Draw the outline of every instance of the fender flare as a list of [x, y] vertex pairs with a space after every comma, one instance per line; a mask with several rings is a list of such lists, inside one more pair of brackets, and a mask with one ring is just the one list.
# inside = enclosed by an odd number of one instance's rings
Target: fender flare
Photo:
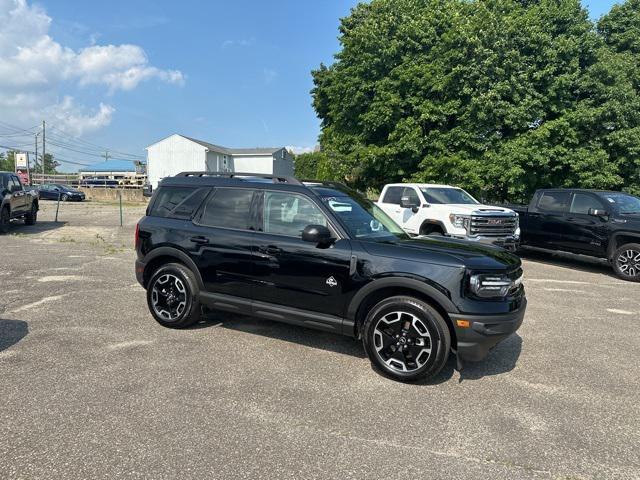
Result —
[[187, 266], [192, 271], [196, 278], [200, 290], [204, 290], [204, 283], [198, 268], [194, 261], [190, 257], [188, 254], [181, 250], [173, 247], [164, 246], [162, 247], [158, 247], [150, 251], [144, 258], [145, 265], [147, 265], [157, 258], [164, 256], [174, 257]]
[[436, 302], [448, 313], [458, 313], [459, 311], [450, 298], [434, 286], [422, 281], [416, 279], [403, 277], [389, 277], [378, 279], [371, 282], [359, 290], [351, 300], [348, 306], [346, 317], [351, 321], [355, 322], [358, 310], [364, 300], [371, 294], [381, 289], [390, 287], [411, 289], [423, 294], [431, 298]]
[[420, 225], [418, 232], [419, 234], [422, 229], [422, 227], [426, 224], [436, 225], [440, 227], [445, 235], [448, 233], [447, 229], [443, 222], [433, 219], [425, 219]]
[[609, 242], [608, 249], [607, 258], [611, 260], [616, 249], [615, 246], [617, 238], [621, 236], [635, 238], [640, 244], [640, 233], [635, 232], [617, 231], [611, 235]]

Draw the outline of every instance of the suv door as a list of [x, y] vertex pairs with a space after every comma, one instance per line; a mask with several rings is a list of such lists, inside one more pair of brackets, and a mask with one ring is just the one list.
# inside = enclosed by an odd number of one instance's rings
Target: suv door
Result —
[[589, 210], [594, 209], [605, 211], [610, 211], [596, 195], [586, 192], [574, 192], [571, 197], [569, 212], [566, 217], [567, 225], [567, 238], [565, 241], [567, 247], [574, 251], [583, 252], [592, 255], [603, 255], [607, 252], [608, 234], [608, 219], [606, 218], [589, 215]]
[[[188, 229], [188, 253], [197, 265], [207, 292], [251, 299], [253, 282], [253, 266], [252, 249], [255, 243], [255, 203], [256, 192], [250, 188], [218, 187], [210, 193]], [[250, 310], [250, 301], [245, 306]]]
[[535, 205], [535, 209], [528, 213], [528, 243], [550, 248], [555, 248], [562, 247], [563, 243], [566, 239], [567, 231], [566, 215], [568, 210], [570, 192], [566, 191], [543, 191], [539, 196]]
[[11, 175], [9, 179], [9, 189], [11, 193], [10, 205], [11, 209], [12, 215], [23, 213], [26, 211], [26, 199], [27, 201], [26, 193], [23, 188], [17, 176]]
[[405, 188], [401, 186], [390, 186], [385, 190], [382, 200], [379, 204], [382, 209], [388, 215], [397, 223], [403, 227], [401, 209], [400, 205], [403, 192]]
[[[344, 313], [350, 281], [351, 244], [348, 239], [337, 239], [330, 247], [325, 247], [301, 240], [301, 234], [306, 225], [317, 224], [327, 226], [337, 236], [337, 230], [333, 227], [328, 217], [314, 200], [305, 195], [292, 192], [265, 190], [261, 202], [258, 232], [256, 236], [256, 245], [254, 249], [256, 283], [254, 289], [254, 299], [259, 302], [263, 302], [341, 317]], [[256, 303], [253, 310], [261, 308], [260, 304]]]

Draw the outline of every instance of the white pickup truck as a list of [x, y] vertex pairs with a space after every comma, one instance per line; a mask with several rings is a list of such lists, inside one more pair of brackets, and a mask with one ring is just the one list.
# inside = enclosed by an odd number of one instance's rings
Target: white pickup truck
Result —
[[497, 245], [512, 250], [517, 248], [520, 237], [519, 218], [516, 212], [506, 208], [483, 205], [463, 189], [447, 185], [402, 183], [404, 184], [388, 184], [383, 189], [377, 204], [386, 213], [408, 233], [413, 236], [424, 235], [443, 235], [466, 240]]

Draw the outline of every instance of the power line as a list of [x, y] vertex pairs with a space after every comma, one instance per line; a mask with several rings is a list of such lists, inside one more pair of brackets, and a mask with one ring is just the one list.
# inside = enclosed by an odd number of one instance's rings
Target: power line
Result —
[[127, 156], [145, 159], [145, 155], [136, 154], [115, 150], [114, 149], [96, 144], [77, 137], [73, 137], [60, 129], [56, 127], [49, 127], [57, 132], [60, 132], [55, 135], [67, 138], [67, 142], [74, 142], [84, 144], [84, 148], [87, 149], [91, 147], [92, 150], [96, 150], [102, 152], [107, 150], [113, 153], [117, 154], [121, 156]]

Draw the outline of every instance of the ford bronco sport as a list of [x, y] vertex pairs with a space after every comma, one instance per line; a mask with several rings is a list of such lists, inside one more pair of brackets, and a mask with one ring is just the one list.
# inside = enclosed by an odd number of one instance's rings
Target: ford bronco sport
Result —
[[163, 326], [182, 329], [199, 321], [204, 308], [242, 314], [338, 333], [361, 339], [372, 363], [387, 376], [404, 381], [435, 376], [440, 371], [452, 350], [460, 362], [482, 360], [493, 346], [516, 331], [523, 321], [526, 305], [520, 258], [500, 248], [440, 237], [411, 238], [377, 206], [341, 184], [326, 182], [301, 182], [296, 179], [242, 174], [187, 172], [163, 180], [151, 199], [146, 214], [136, 227], [136, 278], [147, 291], [147, 301], [151, 314]]

